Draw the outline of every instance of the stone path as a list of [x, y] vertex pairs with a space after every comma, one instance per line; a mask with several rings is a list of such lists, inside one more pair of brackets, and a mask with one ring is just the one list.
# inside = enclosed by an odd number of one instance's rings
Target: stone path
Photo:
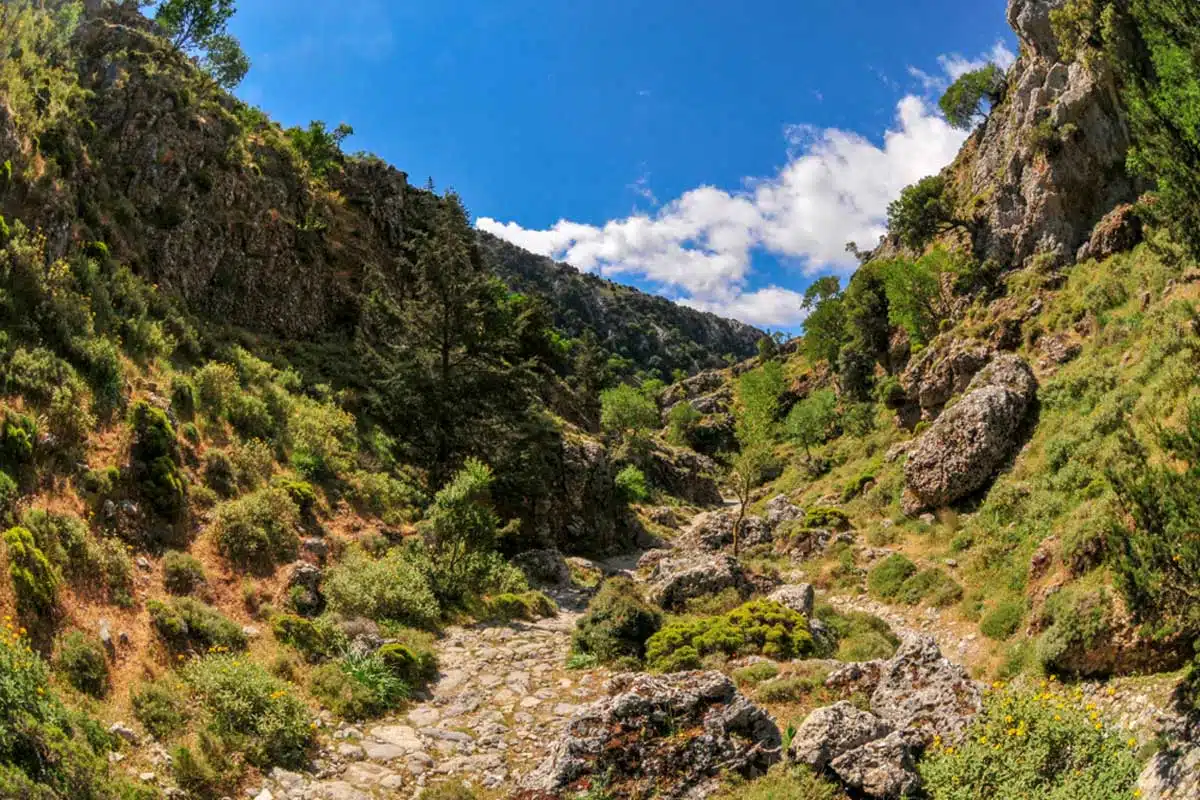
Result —
[[563, 608], [556, 617], [536, 622], [450, 628], [437, 646], [441, 674], [425, 696], [397, 717], [360, 726], [341, 725], [316, 761], [313, 775], [274, 770], [257, 796], [258, 800], [366, 800], [415, 797], [423, 786], [456, 779], [489, 789], [510, 788], [544, 759], [563, 726], [580, 708], [598, 697], [610, 673], [604, 670], [570, 671], [565, 668], [571, 632], [579, 616], [582, 597], [558, 597]]

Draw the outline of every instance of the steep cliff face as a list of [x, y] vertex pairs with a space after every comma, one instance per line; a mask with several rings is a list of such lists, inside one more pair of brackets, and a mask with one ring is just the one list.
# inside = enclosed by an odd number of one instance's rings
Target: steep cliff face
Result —
[[[349, 336], [357, 324], [366, 277], [373, 272], [403, 284], [414, 236], [427, 228], [436, 199], [428, 192], [410, 186], [404, 173], [374, 158], [349, 158], [318, 182], [277, 125], [215, 88], [186, 58], [158, 36], [134, 4], [109, 5], [86, 16], [75, 37], [83, 99], [77, 115], [36, 136], [20, 129], [0, 101], [0, 162], [13, 162], [12, 191], [0, 191], [0, 212], [45, 231], [52, 256], [61, 256], [83, 241], [104, 241], [116, 257], [180, 298], [196, 314], [285, 339]], [[719, 363], [723, 354], [750, 355], [760, 331], [577, 273], [513, 247], [484, 241], [480, 254], [514, 290], [546, 297], [555, 309], [558, 325], [574, 337], [591, 328], [608, 348], [629, 358], [639, 367], [696, 370]]]
[[1055, 40], [1050, 14], [1067, 0], [1010, 0], [1007, 18], [1021, 41], [1021, 54], [1008, 76], [1006, 95], [983, 126], [975, 132], [949, 170], [954, 199], [960, 216], [971, 221], [975, 257], [1018, 269], [1039, 256], [1056, 264], [1071, 263], [1097, 224], [1113, 207], [1136, 200], [1140, 188], [1124, 169], [1131, 141], [1114, 78], [1104, 64], [1065, 63]]

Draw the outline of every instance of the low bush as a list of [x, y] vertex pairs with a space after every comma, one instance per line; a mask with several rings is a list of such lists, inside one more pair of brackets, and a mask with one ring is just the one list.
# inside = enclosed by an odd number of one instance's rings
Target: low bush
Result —
[[425, 575], [402, 548], [395, 548], [379, 559], [373, 559], [361, 551], [351, 551], [343, 561], [327, 571], [323, 588], [329, 610], [345, 616], [390, 621], [425, 629], [436, 627], [442, 612]]
[[65, 709], [49, 684], [49, 670], [40, 656], [31, 649], [27, 638], [6, 623], [0, 630], [0, 796], [54, 800], [70, 797], [74, 800], [109, 800], [114, 797], [133, 798], [146, 796], [129, 794], [130, 788], [110, 775], [106, 753], [115, 745], [96, 720]]
[[85, 523], [79, 517], [54, 514], [41, 509], [30, 509], [21, 515], [21, 525], [32, 534], [36, 546], [43, 552], [53, 565], [60, 568], [71, 577], [86, 577], [93, 580], [97, 560], [96, 547]]
[[344, 650], [348, 644], [347, 637], [338, 627], [324, 618], [312, 619], [290, 614], [278, 614], [272, 620], [272, 630], [277, 640], [294, 648], [302, 653], [309, 662], [318, 662], [331, 658]]
[[26, 528], [16, 527], [7, 531], [4, 536], [9, 565], [9, 571], [18, 608], [24, 617], [48, 618], [57, 606], [60, 579], [58, 573], [42, 551], [37, 546], [31, 533]]
[[135, 718], [155, 738], [162, 739], [172, 736], [183, 728], [187, 720], [187, 712], [184, 698], [186, 694], [183, 687], [172, 676], [143, 684], [131, 695], [131, 704]]
[[845, 794], [838, 786], [815, 775], [808, 769], [787, 764], [778, 764], [764, 776], [752, 781], [733, 780], [729, 788], [714, 796], [714, 800], [841, 800]]
[[361, 720], [377, 717], [397, 707], [410, 696], [410, 687], [378, 653], [360, 654], [349, 653], [341, 658], [318, 667], [313, 673], [310, 684], [310, 691], [324, 706], [342, 719]]
[[763, 655], [780, 661], [810, 654], [814, 646], [807, 619], [801, 614], [773, 601], [754, 600], [724, 615], [694, 620], [682, 620], [667, 624], [646, 643], [646, 664], [653, 670], [667, 672], [699, 668], [703, 657], [712, 654], [723, 654], [727, 656]]
[[108, 694], [109, 686], [109, 672], [106, 654], [100, 642], [78, 631], [72, 631], [64, 636], [59, 645], [56, 663], [58, 671], [62, 673], [76, 690], [100, 699]]
[[377, 654], [397, 677], [411, 687], [418, 687], [434, 679], [437, 674], [437, 664], [435, 655], [429, 645], [412, 641], [408, 643], [392, 642], [379, 647]]
[[844, 530], [850, 527], [849, 517], [840, 509], [829, 507], [813, 507], [806, 512], [804, 520], [804, 528], [814, 528], [840, 530]]
[[303, 517], [311, 517], [316, 507], [318, 499], [315, 489], [309, 482], [290, 478], [281, 477], [272, 481], [272, 487], [284, 491], [294, 503]]
[[593, 655], [603, 663], [628, 658], [640, 660], [645, 656], [647, 642], [662, 626], [662, 613], [645, 601], [631, 579], [618, 577], [607, 580], [592, 600], [586, 612], [578, 621], [572, 639], [572, 648], [577, 653]]
[[153, 511], [168, 521], [178, 521], [186, 510], [185, 482], [180, 470], [180, 452], [174, 429], [165, 413], [144, 401], [134, 404], [130, 417], [133, 430], [133, 442], [130, 455], [133, 481], [142, 496]]
[[650, 491], [645, 474], [637, 466], [627, 465], [616, 475], [614, 483], [619, 497], [627, 503], [644, 503], [650, 498]]
[[162, 562], [164, 588], [173, 595], [188, 595], [193, 593], [205, 583], [206, 577], [203, 565], [199, 560], [189, 554], [172, 550], [164, 554]]
[[229, 401], [240, 389], [236, 370], [231, 365], [217, 362], [208, 362], [192, 375], [196, 399], [200, 408], [214, 418], [224, 412]]
[[919, 571], [905, 580], [901, 585], [896, 596], [897, 600], [908, 605], [916, 605], [926, 600], [934, 607], [946, 607], [959, 601], [962, 596], [962, 587], [942, 569], [930, 568]]
[[349, 489], [347, 498], [361, 513], [375, 517], [390, 525], [398, 525], [418, 519], [420, 505], [426, 500], [420, 491], [410, 484], [385, 473], [354, 471], [348, 479]]
[[0, 427], [0, 461], [9, 469], [30, 463], [33, 459], [34, 451], [38, 436], [37, 422], [33, 417], [10, 410], [5, 412]]
[[223, 504], [216, 510], [215, 533], [218, 549], [237, 568], [266, 572], [277, 563], [294, 559], [298, 553], [299, 539], [296, 531], [299, 524], [299, 510], [287, 492], [278, 488], [266, 488], [241, 498]]
[[853, 611], [842, 614], [823, 602], [815, 607], [814, 615], [823, 622], [836, 639], [836, 650], [832, 655], [841, 661], [860, 662], [890, 658], [895, 652], [899, 644], [899, 640], [885, 621], [867, 613]]
[[220, 737], [208, 731], [200, 731], [194, 746], [181, 745], [171, 750], [171, 768], [176, 783], [189, 797], [202, 798], [228, 796], [234, 793], [243, 771], [243, 765], [235, 758], [230, 749]]
[[11, 513], [20, 494], [20, 490], [16, 482], [7, 472], [0, 470], [0, 522], [11, 519]]
[[233, 463], [228, 454], [219, 450], [210, 450], [205, 454], [203, 469], [203, 479], [206, 486], [224, 498], [230, 498], [236, 495], [238, 490], [238, 483], [236, 471]]
[[1019, 628], [1025, 614], [1024, 603], [1017, 601], [1002, 601], [990, 610], [980, 621], [980, 630], [986, 637], [999, 641], [1008, 640]]
[[871, 596], [881, 601], [894, 601], [898, 599], [904, 583], [918, 572], [916, 565], [906, 557], [898, 553], [890, 556], [870, 570], [867, 577], [867, 587]]
[[779, 676], [779, 666], [772, 661], [760, 661], [735, 671], [731, 676], [740, 684], [750, 684], [755, 685]]
[[209, 728], [230, 746], [245, 753], [249, 762], [263, 769], [273, 766], [296, 768], [304, 765], [315, 738], [316, 725], [304, 703], [292, 694], [290, 685], [272, 676], [257, 664], [235, 655], [212, 655], [192, 662], [184, 672], [184, 678], [200, 699], [207, 716]]
[[146, 602], [153, 626], [170, 651], [177, 654], [189, 653], [197, 655], [213, 650], [220, 651], [236, 651], [244, 649], [247, 644], [247, 638], [240, 625], [209, 605], [189, 597], [180, 597], [164, 602], [152, 600]]
[[495, 622], [505, 622], [517, 619], [531, 621], [553, 616], [558, 612], [557, 604], [540, 591], [531, 590], [520, 593], [504, 593], [483, 598], [482, 615], [484, 619]]
[[1011, 689], [988, 693], [982, 714], [978, 716], [962, 742], [953, 746], [936, 739], [919, 768], [930, 797], [936, 800], [1023, 800], [1034, 797], [1049, 800], [1072, 800], [1085, 797], [1091, 800], [1124, 800], [1138, 795], [1133, 791], [1141, 766], [1136, 755], [1136, 741], [1105, 723], [1093, 706], [1065, 692], [1048, 687], [1035, 694]]
[[798, 702], [808, 696], [815, 690], [822, 687], [826, 676], [821, 674], [813, 675], [791, 675], [764, 682], [757, 687], [754, 696], [760, 702], [773, 704]]

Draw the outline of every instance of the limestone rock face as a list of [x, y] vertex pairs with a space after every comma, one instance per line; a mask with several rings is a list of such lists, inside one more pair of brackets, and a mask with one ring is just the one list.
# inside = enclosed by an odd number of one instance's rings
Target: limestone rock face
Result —
[[932, 638], [913, 635], [906, 639], [891, 659], [844, 666], [827, 677], [826, 687], [842, 690], [853, 688], [870, 696], [870, 711], [859, 710], [845, 701], [813, 711], [798, 729], [788, 752], [788, 760], [832, 773], [858, 796], [889, 800], [909, 796], [920, 789], [921, 781], [915, 766], [921, 754], [936, 735], [948, 742], [957, 742], [982, 708], [982, 693], [963, 668], [945, 659]]
[[1028, 365], [1016, 355], [1002, 355], [977, 374], [968, 386], [966, 395], [955, 405], [939, 417], [930, 429], [921, 436], [910, 450], [905, 467], [906, 488], [904, 502], [905, 512], [914, 513], [929, 507], [943, 507], [984, 487], [1019, 445], [1019, 433], [1035, 400], [1036, 382]]
[[527, 551], [513, 558], [513, 564], [519, 568], [533, 584], [553, 586], [563, 586], [571, 583], [571, 575], [570, 566], [560, 551], [556, 549], [544, 549]]
[[974, 376], [992, 359], [993, 351], [985, 345], [962, 340], [955, 340], [943, 347], [931, 347], [926, 349], [909, 364], [900, 378], [901, 385], [909, 399], [917, 404], [926, 416], [939, 411], [955, 395], [964, 391]]
[[526, 781], [526, 789], [560, 795], [583, 786], [586, 778], [605, 778], [607, 791], [618, 797], [651, 796], [667, 798], [699, 798], [712, 792], [720, 780], [734, 774], [754, 778], [780, 759], [781, 736], [768, 715], [738, 692], [731, 680], [720, 672], [686, 672], [660, 676], [635, 672], [614, 677], [607, 687], [608, 696], [570, 720], [548, 758]]
[[667, 557], [654, 564], [648, 583], [650, 601], [667, 610], [681, 610], [688, 600], [715, 594], [733, 587], [745, 596], [751, 592], [753, 587], [745, 570], [738, 560], [726, 554], [709, 554], [692, 552]]
[[1179, 800], [1200, 797], [1200, 745], [1191, 744], [1172, 747], [1158, 752], [1147, 764], [1140, 776], [1137, 785], [1142, 800]]
[[815, 591], [812, 584], [805, 583], [803, 584], [787, 585], [779, 587], [768, 596], [769, 599], [802, 614], [807, 618], [812, 618], [815, 600]]
[[650, 454], [649, 476], [655, 485], [690, 504], [701, 506], [719, 505], [722, 501], [721, 494], [715, 478], [718, 471], [718, 465], [708, 457], [688, 449], [657, 443]]
[[961, 216], [974, 221], [972, 238], [977, 260], [993, 260], [1005, 267], [1020, 268], [1039, 255], [1057, 264], [1071, 263], [1099, 220], [1118, 205], [1136, 200], [1141, 187], [1125, 173], [1124, 165], [1131, 140], [1115, 81], [1104, 65], [1086, 66], [1080, 62], [1064, 63], [1052, 31], [1049, 12], [1063, 5], [1066, 0], [1009, 0], [1008, 17], [1022, 43], [1021, 55], [1008, 73], [1006, 94], [984, 125], [972, 135], [948, 173]]
[[599, 554], [617, 551], [633, 542], [632, 528], [616, 495], [615, 480], [616, 472], [606, 447], [599, 441], [575, 432], [564, 432], [558, 462], [557, 491], [544, 499], [536, 514], [538, 539], [548, 545], [557, 546], [574, 553]]
[[[718, 551], [732, 546], [734, 538], [734, 528], [739, 514], [735, 508], [697, 514], [681, 537], [682, 544], [686, 547], [707, 551]], [[739, 546], [743, 548], [770, 542], [772, 538], [771, 528], [763, 519], [755, 516], [747, 515], [742, 521]]]
[[791, 762], [806, 765], [817, 772], [822, 772], [834, 760], [892, 732], [892, 727], [874, 714], [860, 710], [848, 702], [842, 701], [833, 705], [813, 711], [796, 730], [787, 754]]

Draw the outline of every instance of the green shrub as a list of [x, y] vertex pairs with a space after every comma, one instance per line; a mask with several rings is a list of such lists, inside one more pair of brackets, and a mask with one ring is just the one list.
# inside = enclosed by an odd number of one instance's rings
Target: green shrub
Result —
[[7, 411], [4, 415], [0, 435], [0, 461], [9, 469], [29, 463], [33, 460], [34, 451], [38, 436], [37, 422], [33, 417], [13, 411]]
[[134, 436], [131, 452], [131, 465], [134, 483], [149, 505], [158, 515], [170, 521], [178, 521], [186, 510], [185, 482], [180, 470], [180, 453], [174, 429], [165, 413], [143, 401], [138, 401], [130, 412]]
[[449, 782], [441, 783], [426, 787], [420, 794], [420, 800], [479, 800], [478, 794], [459, 780], [454, 780]]
[[0, 521], [7, 519], [17, 500], [20, 494], [20, 490], [17, 484], [8, 473], [0, 470]]
[[219, 450], [210, 450], [204, 456], [203, 477], [205, 485], [224, 498], [230, 498], [237, 494], [238, 482], [234, 465], [228, 454]]
[[281, 477], [272, 481], [272, 487], [284, 491], [294, 503], [303, 517], [310, 517], [314, 513], [318, 500], [316, 491], [312, 485], [306, 481]]
[[189, 595], [205, 583], [206, 577], [203, 565], [199, 560], [189, 554], [172, 550], [164, 554], [162, 562], [164, 588], [173, 595]]
[[808, 510], [805, 516], [804, 527], [821, 529], [844, 530], [849, 528], [850, 524], [848, 516], [840, 509], [829, 507], [815, 507]]
[[171, 767], [175, 781], [190, 797], [201, 798], [227, 796], [233, 794], [242, 773], [242, 766], [229, 751], [228, 747], [220, 737], [208, 731], [200, 731], [194, 747], [181, 745], [171, 750]]
[[291, 687], [249, 660], [234, 655], [213, 655], [190, 663], [184, 672], [184, 678], [200, 698], [207, 715], [210, 729], [233, 747], [244, 752], [250, 763], [264, 769], [274, 765], [296, 768], [304, 765], [314, 740], [316, 727], [306, 706], [291, 693]]
[[407, 643], [393, 642], [381, 646], [377, 652], [379, 656], [393, 673], [410, 687], [418, 687], [434, 679], [437, 674], [437, 661], [431, 648], [413, 642]]
[[300, 398], [293, 404], [288, 422], [288, 430], [292, 445], [292, 464], [305, 476], [316, 481], [339, 476], [349, 471], [353, 463], [353, 457], [357, 447], [355, 417], [335, 405], [322, 403], [306, 398]]
[[483, 598], [483, 618], [495, 622], [505, 622], [518, 619], [531, 621], [553, 616], [559, 611], [556, 603], [540, 591], [531, 590], [521, 593], [504, 593]]
[[133, 606], [134, 572], [133, 561], [126, 547], [119, 539], [104, 537], [94, 542], [90, 557], [94, 559], [95, 576], [107, 590], [110, 601], [125, 608]]
[[425, 497], [413, 486], [388, 474], [360, 471], [352, 472], [348, 479], [349, 487], [347, 498], [363, 514], [376, 517], [390, 525], [398, 525], [415, 520], [418, 514], [418, 507], [425, 502]]
[[614, 482], [618, 495], [626, 503], [641, 503], [647, 501], [650, 497], [650, 490], [644, 473], [634, 465], [628, 465], [617, 474]]
[[101, 699], [109, 692], [109, 670], [105, 652], [100, 642], [78, 631], [72, 631], [64, 636], [60, 643], [57, 658], [57, 669], [66, 676], [69, 683], [79, 691]]
[[989, 611], [980, 622], [980, 630], [985, 636], [998, 641], [1008, 640], [1019, 628], [1025, 613], [1024, 603], [1017, 601], [1002, 601]]
[[41, 509], [30, 509], [21, 515], [21, 526], [30, 531], [37, 547], [42, 550], [53, 565], [60, 568], [73, 578], [93, 579], [100, 560], [96, 544], [83, 521], [75, 516], [53, 514]]
[[764, 776], [749, 782], [734, 779], [729, 788], [714, 796], [714, 800], [841, 800], [845, 793], [835, 784], [815, 775], [808, 768], [779, 763]]
[[254, 439], [273, 440], [277, 432], [277, 423], [270, 408], [264, 400], [248, 392], [240, 391], [227, 398], [225, 413], [232, 426], [243, 439]]
[[755, 699], [760, 702], [773, 704], [798, 702], [823, 686], [826, 675], [820, 674], [814, 675], [792, 675], [765, 682], [758, 686], [754, 694]]
[[105, 752], [114, 745], [94, 719], [66, 710], [50, 687], [48, 668], [39, 655], [31, 650], [28, 639], [6, 623], [0, 630], [0, 796], [53, 800], [68, 797], [78, 800], [109, 800], [114, 797], [131, 796], [119, 794], [125, 789], [110, 777]]
[[728, 656], [763, 655], [780, 661], [809, 654], [814, 647], [807, 620], [803, 615], [773, 601], [754, 600], [722, 616], [668, 623], [648, 640], [646, 648], [647, 665], [653, 670], [665, 672], [699, 668], [703, 656], [720, 653]]
[[279, 614], [272, 619], [272, 629], [277, 640], [298, 650], [311, 662], [318, 662], [331, 658], [345, 649], [348, 643], [345, 634], [335, 625], [324, 619], [312, 619], [290, 614]]
[[893, 601], [899, 598], [904, 583], [918, 572], [916, 565], [906, 557], [898, 553], [890, 556], [870, 570], [867, 579], [868, 590], [872, 597], [885, 601]]
[[234, 443], [229, 450], [229, 455], [233, 463], [239, 485], [245, 489], [254, 489], [270, 479], [274, 473], [275, 463], [274, 455], [270, 445], [260, 439], [252, 439]]
[[1050, 672], [1073, 673], [1088, 660], [1081, 657], [1112, 634], [1112, 599], [1105, 590], [1087, 591], [1072, 586], [1049, 596], [1041, 612], [1044, 631], [1037, 639], [1035, 653], [1042, 668]]
[[196, 399], [200, 408], [214, 418], [223, 413], [230, 400], [240, 389], [236, 370], [229, 364], [209, 362], [194, 373], [193, 381], [196, 392]]
[[593, 655], [604, 663], [625, 658], [642, 659], [645, 655], [646, 642], [662, 627], [662, 613], [644, 601], [639, 590], [630, 579], [618, 577], [605, 582], [590, 603], [586, 612], [578, 621], [572, 639], [572, 647], [575, 652]]
[[774, 662], [766, 661], [760, 661], [735, 671], [732, 676], [739, 684], [758, 684], [777, 677], [779, 673], [779, 668]]
[[296, 532], [299, 524], [299, 510], [286, 491], [276, 488], [266, 488], [241, 498], [223, 504], [217, 509], [214, 527], [219, 551], [239, 569], [268, 570], [277, 563], [294, 559], [298, 553], [299, 538]]
[[620, 436], [637, 435], [645, 431], [659, 427], [660, 422], [659, 411], [654, 401], [648, 398], [636, 388], [625, 384], [605, 390], [600, 394], [601, 410], [601, 426], [607, 432]]
[[410, 694], [410, 688], [378, 653], [362, 655], [349, 653], [340, 659], [320, 666], [313, 673], [310, 684], [310, 691], [324, 706], [340, 717], [350, 720], [362, 720], [377, 717], [399, 706]]
[[425, 575], [403, 549], [397, 547], [376, 561], [359, 550], [351, 551], [343, 561], [327, 571], [323, 589], [330, 610], [348, 617], [364, 617], [376, 620], [387, 620], [420, 628], [436, 627], [442, 611]]
[[226, 617], [218, 610], [204, 603], [189, 597], [180, 597], [164, 602], [153, 600], [146, 602], [152, 624], [170, 651], [179, 654], [190, 653], [198, 655], [211, 650], [243, 650], [247, 644], [247, 638], [240, 625]]
[[192, 381], [183, 375], [175, 374], [171, 380], [171, 407], [178, 417], [189, 420], [193, 418], [196, 408], [196, 392]]
[[1049, 800], [1124, 800], [1135, 796], [1134, 787], [1140, 768], [1134, 740], [1102, 721], [1093, 707], [1063, 692], [1047, 689], [1036, 694], [1010, 689], [988, 694], [982, 715], [978, 716], [961, 743], [954, 745], [936, 740], [919, 767], [931, 799], [938, 800], [1021, 800], [1034, 797]]
[[677, 404], [668, 413], [668, 428], [667, 439], [670, 443], [679, 447], [693, 447], [692, 437], [696, 428], [703, 416], [690, 402], [685, 401]]
[[850, 612], [840, 613], [827, 604], [822, 603], [815, 606], [814, 615], [823, 622], [836, 639], [837, 647], [834, 656], [840, 661], [859, 662], [891, 658], [900, 643], [885, 620], [863, 612]]
[[120, 481], [120, 471], [115, 467], [88, 470], [81, 478], [81, 488], [91, 501], [98, 504], [102, 500], [107, 499], [113, 494]]
[[135, 718], [154, 737], [160, 739], [170, 737], [182, 729], [187, 720], [184, 689], [172, 676], [142, 684], [131, 696], [131, 704]]
[[45, 555], [36, 545], [32, 534], [23, 527], [14, 527], [4, 534], [9, 564], [9, 572], [19, 611], [27, 617], [48, 618], [57, 606], [60, 579], [57, 572]]
[[908, 605], [916, 605], [926, 600], [934, 607], [945, 607], [957, 602], [962, 598], [962, 588], [941, 568], [929, 568], [916, 573], [902, 583], [896, 596], [897, 600]]

